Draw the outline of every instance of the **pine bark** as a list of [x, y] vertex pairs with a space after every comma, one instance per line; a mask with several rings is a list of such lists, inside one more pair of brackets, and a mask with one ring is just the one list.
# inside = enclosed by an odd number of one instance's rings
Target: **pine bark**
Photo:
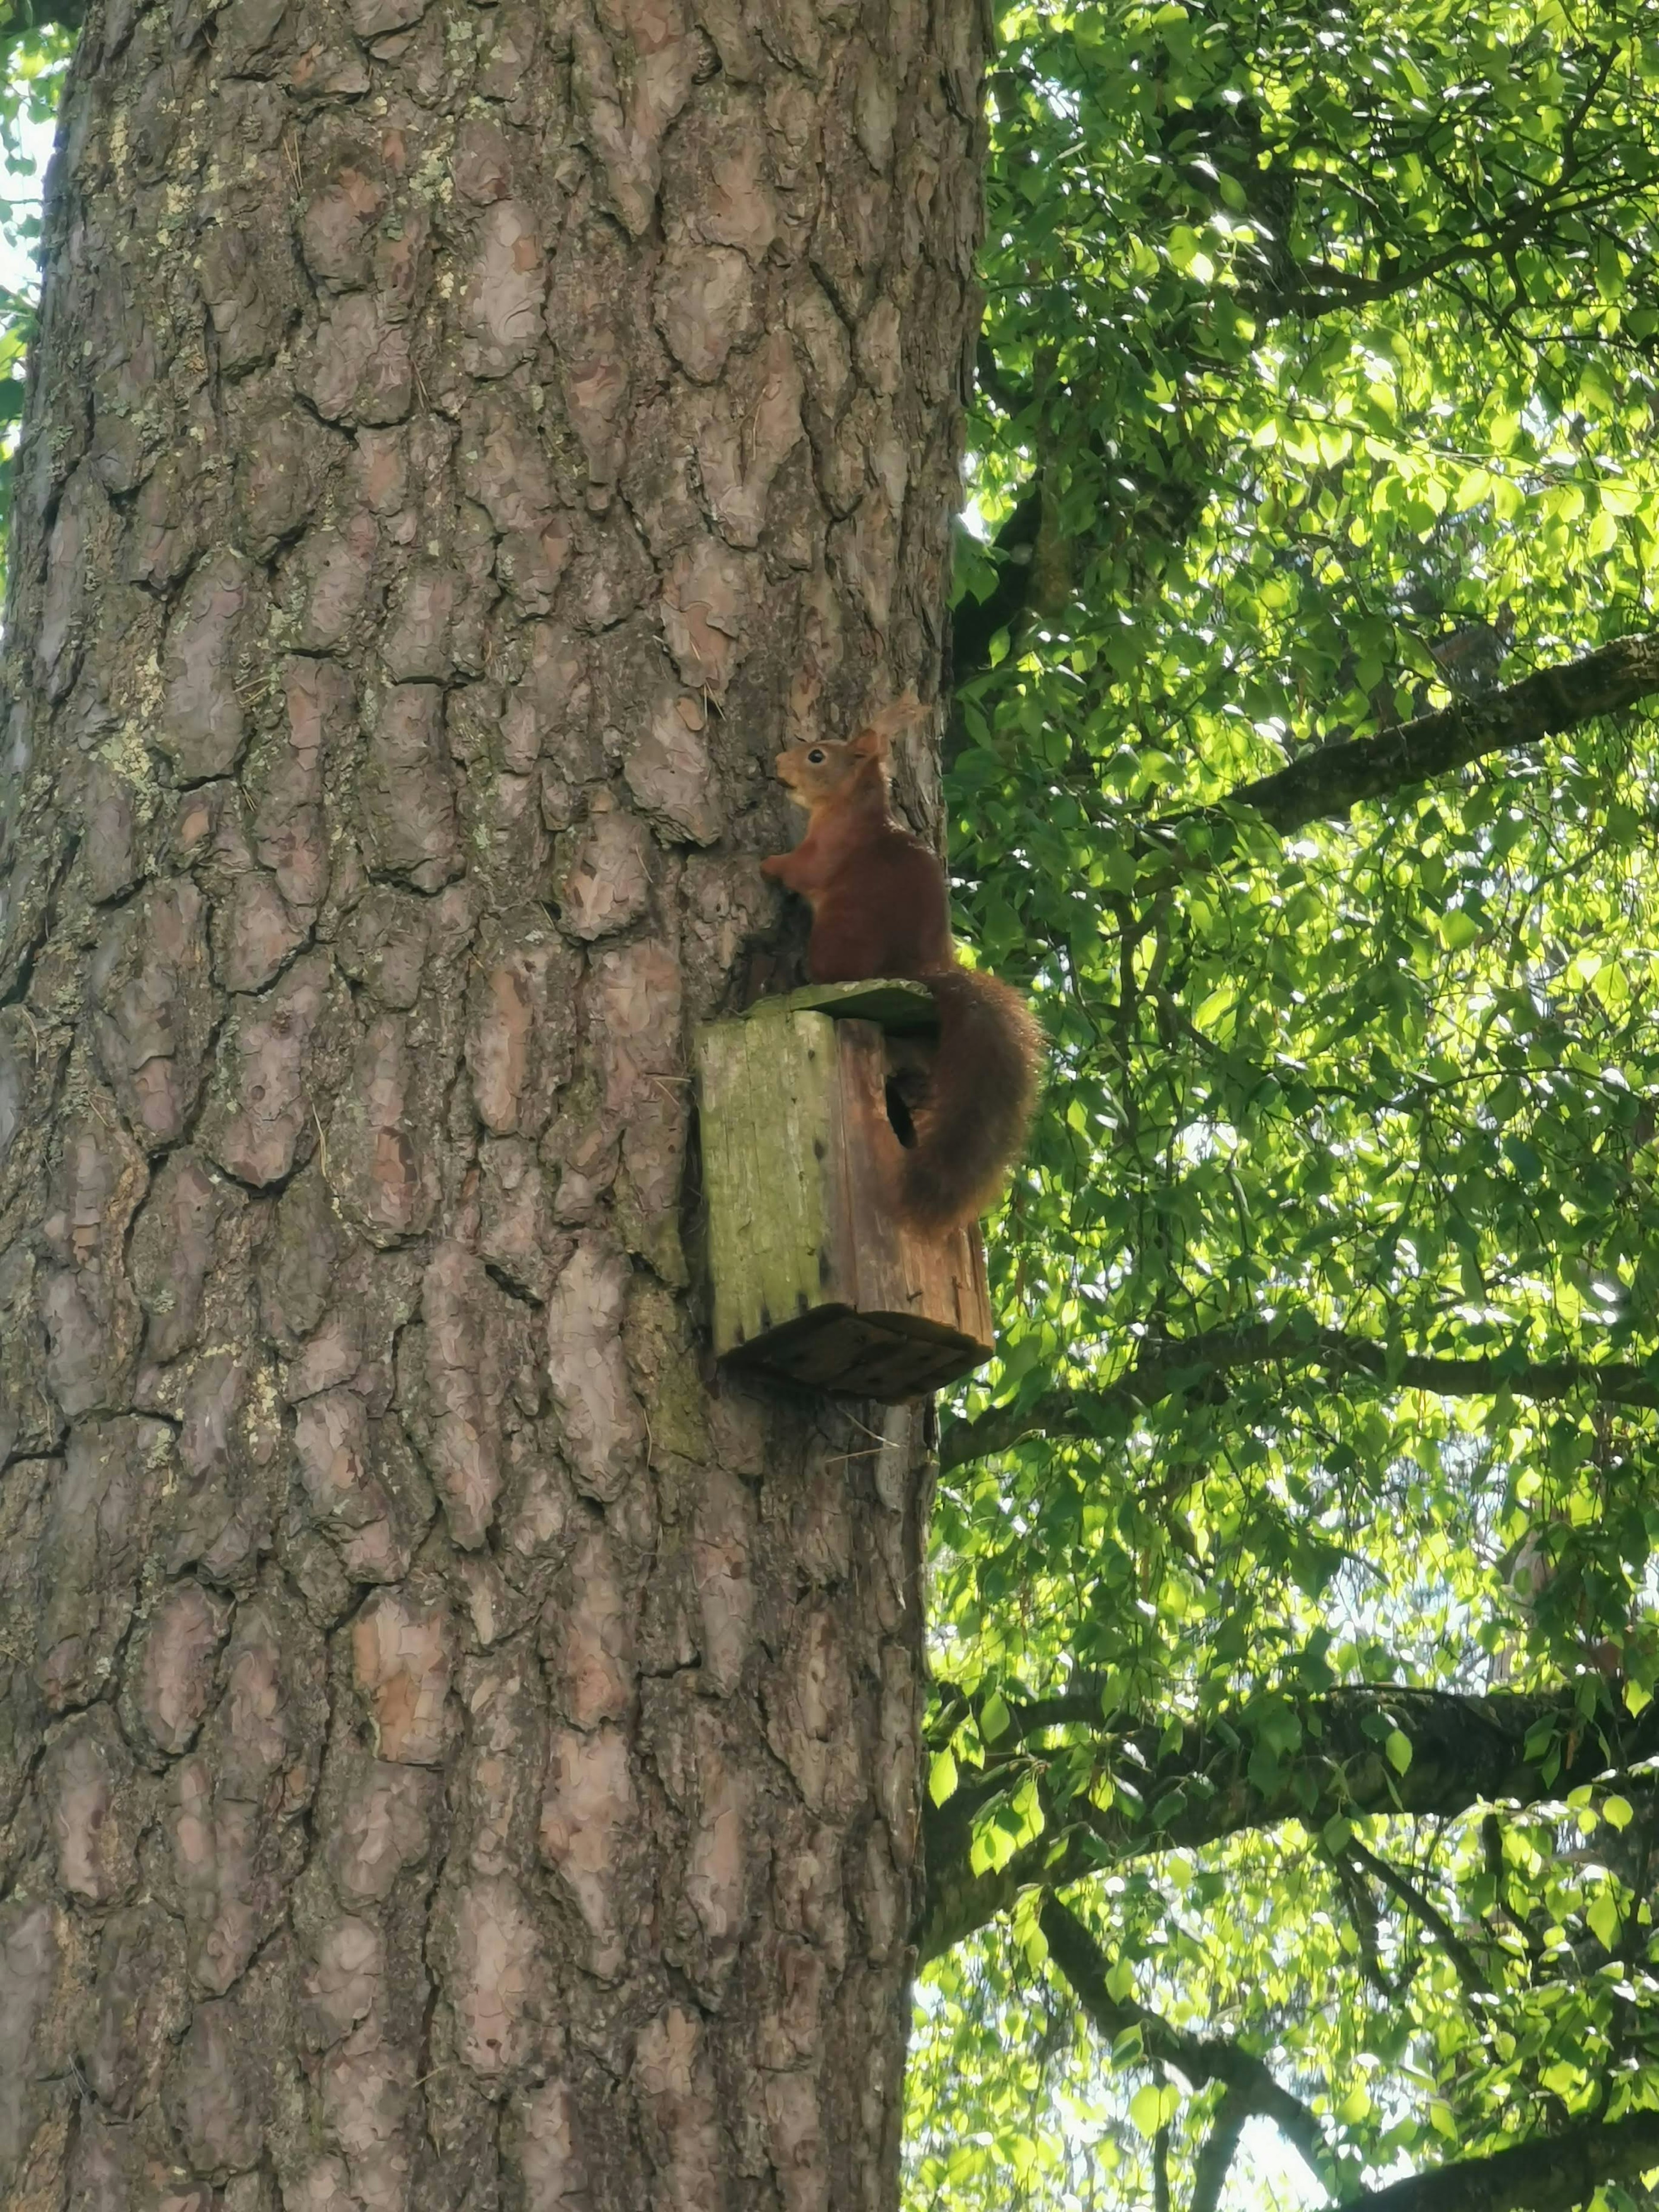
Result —
[[[45, 299], [16, 483], [6, 648], [0, 1067], [0, 2203], [289, 2212], [891, 2208], [918, 1863], [923, 1417], [732, 1384], [708, 1362], [687, 1054], [691, 1025], [793, 981], [799, 930], [755, 866], [793, 827], [769, 771], [779, 744], [939, 676], [978, 216], [980, 21], [969, 0], [859, 9], [803, 0], [103, 1], [82, 35], [48, 196]], [[900, 786], [918, 823], [936, 820], [925, 741]]]

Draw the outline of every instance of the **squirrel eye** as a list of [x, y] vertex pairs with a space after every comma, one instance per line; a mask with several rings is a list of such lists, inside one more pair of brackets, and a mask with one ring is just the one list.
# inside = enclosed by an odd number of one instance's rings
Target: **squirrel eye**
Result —
[[813, 764], [821, 764], [826, 757], [824, 751], [820, 748], [814, 748], [808, 753], [807, 757], [810, 763]]

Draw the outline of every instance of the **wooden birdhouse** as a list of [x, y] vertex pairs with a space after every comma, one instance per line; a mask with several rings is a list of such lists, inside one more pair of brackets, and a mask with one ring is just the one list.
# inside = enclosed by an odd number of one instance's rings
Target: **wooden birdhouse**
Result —
[[716, 1354], [823, 1389], [895, 1402], [942, 1387], [988, 1359], [994, 1342], [981, 1238], [976, 1224], [938, 1237], [915, 1233], [899, 1221], [887, 1196], [892, 1160], [908, 1119], [890, 1087], [896, 1057], [925, 1054], [937, 1023], [932, 995], [920, 984], [890, 981], [813, 988], [760, 1002], [744, 1017], [701, 1028], [696, 1050]]

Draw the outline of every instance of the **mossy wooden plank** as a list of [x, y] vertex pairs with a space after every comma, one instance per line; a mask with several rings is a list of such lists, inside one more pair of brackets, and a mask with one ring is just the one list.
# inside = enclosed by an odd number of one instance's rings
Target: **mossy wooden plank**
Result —
[[897, 1218], [892, 1195], [902, 1147], [887, 1116], [884, 1031], [916, 1031], [932, 1005], [921, 987], [902, 983], [835, 988], [763, 1002], [743, 1018], [699, 1030], [696, 1056], [716, 1352], [814, 1388], [896, 1401], [945, 1385], [988, 1357], [993, 1340], [981, 1249], [976, 1226], [942, 1237], [916, 1237]]
[[840, 1019], [858, 1019], [873, 1022], [885, 1030], [908, 1032], [937, 1030], [937, 1007], [932, 994], [924, 984], [904, 979], [878, 979], [856, 983], [810, 986], [791, 994], [781, 1000], [764, 1000], [750, 1010], [750, 1016], [779, 1005], [792, 1011], [815, 1010]]
[[733, 1024], [701, 1031], [698, 1040], [700, 1117], [704, 1133], [705, 1187], [709, 1223], [710, 1263], [714, 1291], [714, 1334], [717, 1351], [723, 1351], [754, 1333], [754, 1314], [746, 1310], [759, 1300], [757, 1267], [762, 1240], [754, 1218], [757, 1196], [754, 1170], [754, 1115], [757, 1103], [752, 1094], [744, 1033]]
[[709, 1025], [698, 1031], [697, 1058], [717, 1353], [724, 1353], [809, 1310], [823, 1298], [821, 1257], [837, 1244], [828, 1208], [834, 1197], [823, 1166], [832, 1147], [839, 1148], [833, 1026], [821, 1015], [783, 1015], [757, 1026], [743, 1021]]
[[744, 1042], [751, 1099], [758, 1102], [752, 1172], [754, 1235], [760, 1262], [757, 1310], [748, 1321], [747, 1334], [752, 1335], [807, 1313], [819, 1297], [817, 1258], [827, 1239], [822, 1161], [834, 1137], [834, 1101], [827, 1084], [834, 1057], [834, 1037], [827, 1021], [791, 1018], [762, 1030], [747, 1030]]

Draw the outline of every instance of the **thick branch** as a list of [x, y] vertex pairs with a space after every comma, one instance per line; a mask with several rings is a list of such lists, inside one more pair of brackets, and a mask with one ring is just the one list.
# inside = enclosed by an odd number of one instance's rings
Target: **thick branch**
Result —
[[1279, 771], [1235, 789], [1229, 804], [1252, 807], [1277, 830], [1286, 834], [1317, 819], [1345, 817], [1355, 805], [1443, 775], [1487, 754], [1515, 750], [1630, 706], [1659, 690], [1659, 633], [1619, 640], [1574, 661], [1540, 671], [1486, 697], [1464, 700], [1374, 737], [1316, 748]]
[[1385, 258], [1377, 275], [1346, 270], [1322, 260], [1301, 264], [1302, 283], [1261, 303], [1267, 312], [1311, 320], [1335, 311], [1360, 305], [1374, 305], [1418, 289], [1449, 270], [1504, 262], [1522, 243], [1535, 242], [1550, 218], [1582, 219], [1589, 210], [1613, 204], [1632, 189], [1624, 178], [1616, 178], [1612, 183], [1571, 198], [1565, 183], [1550, 194], [1517, 205], [1478, 243], [1463, 236], [1437, 253], [1407, 263], [1402, 257]]
[[1130, 2028], [1139, 2028], [1146, 2057], [1176, 2069], [1196, 2088], [1213, 2081], [1224, 2084], [1240, 2119], [1254, 2112], [1272, 2118], [1322, 2182], [1331, 2170], [1328, 2150], [1317, 2120], [1305, 2105], [1279, 2084], [1264, 2061], [1228, 2039], [1203, 2037], [1174, 2027], [1135, 2002], [1114, 1999], [1109, 1988], [1109, 1963], [1087, 1927], [1053, 1894], [1045, 1902], [1039, 1921], [1052, 1959], [1073, 1990], [1097, 2033], [1109, 2044]]
[[1346, 2212], [1568, 2212], [1590, 2201], [1599, 2185], [1609, 2181], [1629, 2181], [1659, 2165], [1659, 2112], [1645, 2112], [1612, 2123], [1586, 2122], [1551, 2137], [1535, 2137], [1486, 2157], [1462, 2160], [1395, 2182], [1351, 2201]]
[[[1260, 1731], [1249, 1706], [1188, 1727], [1168, 1751], [1158, 1725], [1108, 1730], [1101, 1725], [1098, 1686], [1085, 1682], [1067, 1695], [1011, 1706], [1008, 1734], [998, 1739], [999, 1750], [1059, 1726], [1091, 1729], [1101, 1768], [1125, 1784], [1106, 1811], [1084, 1798], [1056, 1810], [1047, 1830], [999, 1869], [974, 1873], [969, 1858], [975, 1815], [1002, 1788], [1005, 1776], [994, 1768], [926, 1814], [928, 1899], [918, 1941], [923, 1959], [936, 1956], [1008, 1907], [1019, 1890], [1034, 1882], [1057, 1888], [1113, 1863], [1167, 1847], [1194, 1848], [1295, 1819], [1316, 1834], [1334, 1815], [1454, 1816], [1482, 1802], [1537, 1802], [1659, 1752], [1659, 1700], [1634, 1722], [1610, 1711], [1595, 1727], [1584, 1723], [1571, 1691], [1478, 1696], [1417, 1689], [1349, 1687], [1290, 1705], [1299, 1730], [1299, 1747], [1265, 1765], [1255, 1759]], [[1396, 1728], [1413, 1747], [1407, 1772], [1396, 1773], [1378, 1739]], [[1553, 1747], [1560, 1765], [1544, 1771]], [[1536, 1728], [1534, 1756], [1525, 1749]]]
[[1460, 1358], [1412, 1354], [1393, 1358], [1381, 1344], [1334, 1329], [1299, 1330], [1259, 1324], [1206, 1332], [1188, 1339], [1144, 1340], [1131, 1366], [1111, 1382], [1095, 1389], [1066, 1388], [1049, 1392], [1024, 1408], [994, 1408], [972, 1419], [951, 1423], [941, 1438], [940, 1465], [945, 1470], [1010, 1447], [1028, 1435], [1075, 1438], [1102, 1433], [1106, 1416], [1128, 1414], [1183, 1391], [1212, 1401], [1225, 1395], [1225, 1376], [1237, 1369], [1302, 1364], [1370, 1376], [1389, 1389], [1418, 1389], [1444, 1396], [1490, 1396], [1506, 1389], [1517, 1397], [1551, 1401], [1588, 1389], [1600, 1402], [1652, 1408], [1659, 1405], [1659, 1390], [1643, 1368], [1632, 1363], [1565, 1359], [1522, 1364], [1506, 1355]]
[[1215, 2114], [1209, 2132], [1196, 2158], [1188, 2212], [1216, 2212], [1248, 2118], [1252, 2115], [1248, 2099], [1229, 2088]]
[[[1571, 662], [1543, 669], [1490, 695], [1466, 699], [1371, 737], [1316, 748], [1277, 772], [1238, 787], [1228, 796], [1227, 806], [1254, 808], [1276, 831], [1288, 835], [1316, 820], [1344, 818], [1358, 805], [1446, 775], [1476, 759], [1525, 747], [1659, 694], [1659, 632], [1618, 640]], [[991, 598], [981, 607], [965, 601], [954, 612], [956, 673], [965, 673], [980, 665], [994, 630], [1017, 617], [1030, 584], [1027, 568], [1009, 563]], [[1034, 488], [1009, 517], [1001, 534], [1027, 562], [1040, 516], [1040, 495]], [[1188, 813], [1147, 824], [1143, 833], [1148, 848], [1174, 858], [1180, 827], [1195, 817]], [[1209, 869], [1215, 862], [1180, 854], [1175, 874]]]

